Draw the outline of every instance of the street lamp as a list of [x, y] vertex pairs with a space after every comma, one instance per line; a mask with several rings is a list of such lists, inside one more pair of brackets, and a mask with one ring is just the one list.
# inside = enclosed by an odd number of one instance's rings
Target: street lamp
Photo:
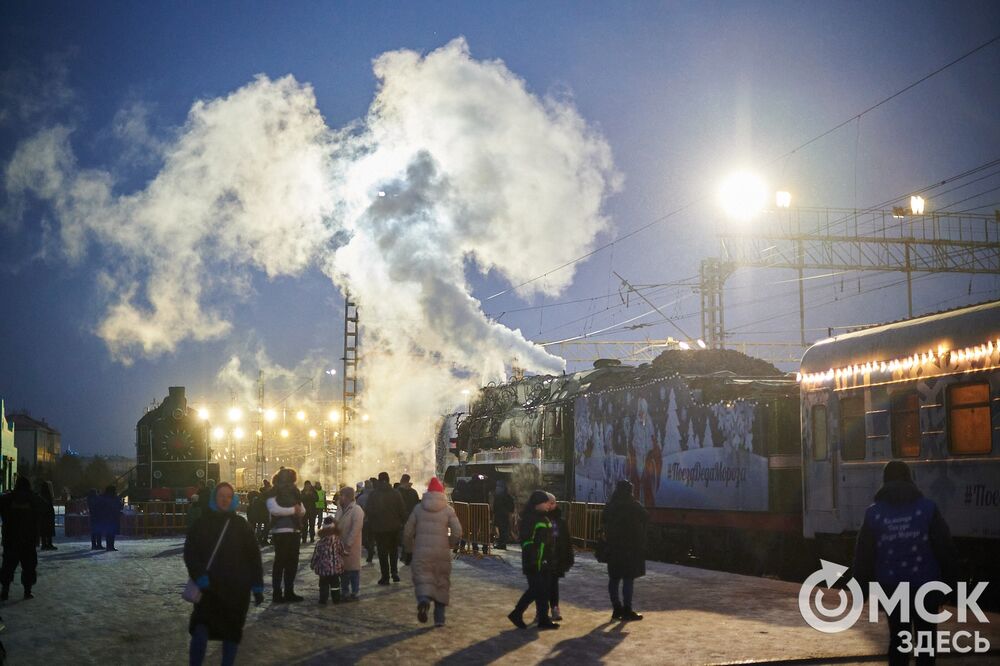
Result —
[[209, 411], [205, 408], [199, 408], [197, 411], [197, 416], [199, 420], [203, 421], [207, 421], [209, 417]]
[[242, 409], [240, 407], [234, 406], [228, 410], [228, 417], [231, 422], [237, 422], [241, 420], [243, 415]]
[[302, 410], [299, 410], [296, 414], [296, 416], [297, 420], [301, 421], [305, 421], [306, 417], [306, 413]]
[[275, 421], [277, 417], [277, 414], [275, 410], [270, 408], [265, 410], [264, 417], [265, 421], [269, 423]]

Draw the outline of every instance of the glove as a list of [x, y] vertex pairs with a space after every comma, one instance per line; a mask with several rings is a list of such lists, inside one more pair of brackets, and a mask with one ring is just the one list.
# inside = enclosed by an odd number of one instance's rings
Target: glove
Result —
[[199, 589], [203, 591], [209, 588], [209, 578], [207, 574], [204, 574], [198, 578], [195, 582]]
[[260, 606], [264, 599], [263, 589], [259, 586], [255, 586], [252, 590], [255, 606]]

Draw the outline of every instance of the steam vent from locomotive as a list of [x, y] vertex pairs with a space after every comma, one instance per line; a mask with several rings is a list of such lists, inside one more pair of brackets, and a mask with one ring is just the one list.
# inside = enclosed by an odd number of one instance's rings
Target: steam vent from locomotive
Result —
[[209, 423], [198, 419], [196, 411], [188, 407], [184, 387], [169, 387], [169, 394], [157, 407], [147, 412], [137, 423], [136, 436], [136, 465], [135, 474], [130, 484], [129, 496], [135, 501], [154, 499], [170, 500], [189, 496], [198, 484], [210, 478], [218, 480], [218, 463], [210, 463]]

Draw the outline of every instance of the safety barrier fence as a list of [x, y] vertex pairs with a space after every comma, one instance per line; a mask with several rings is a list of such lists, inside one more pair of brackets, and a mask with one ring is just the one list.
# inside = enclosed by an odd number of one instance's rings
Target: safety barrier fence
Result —
[[[498, 535], [496, 526], [490, 505], [482, 503], [451, 502], [463, 531], [463, 541], [462, 552], [469, 552], [482, 545], [484, 552], [488, 552]], [[592, 549], [600, 536], [604, 504], [576, 502], [559, 502], [562, 517], [566, 521], [574, 546], [582, 550]], [[517, 518], [515, 514], [511, 528], [512, 539], [516, 541], [518, 531]]]
[[[149, 501], [131, 503], [125, 507], [121, 514], [117, 531], [120, 536], [149, 537], [182, 534], [186, 531], [188, 512], [192, 505], [188, 502]], [[86, 536], [91, 533], [91, 516], [84, 510], [77, 513], [67, 513], [65, 517], [65, 533], [66, 537]]]

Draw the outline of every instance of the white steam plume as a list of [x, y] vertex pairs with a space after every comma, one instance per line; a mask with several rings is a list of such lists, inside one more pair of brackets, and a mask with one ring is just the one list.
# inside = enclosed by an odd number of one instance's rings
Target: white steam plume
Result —
[[[434, 427], [437, 415], [462, 402], [457, 378], [498, 379], [513, 359], [530, 371], [558, 372], [565, 364], [513, 331], [485, 317], [465, 278], [467, 266], [519, 283], [586, 252], [608, 223], [600, 211], [605, 198], [620, 186], [608, 145], [566, 99], [535, 96], [501, 61], [474, 61], [463, 38], [423, 56], [409, 50], [385, 53], [373, 63], [380, 86], [367, 117], [337, 132], [325, 126], [310, 87], [287, 77], [274, 81], [262, 76], [227, 97], [196, 103], [173, 141], [151, 141], [142, 118], [116, 118], [119, 134], [162, 152], [162, 168], [143, 190], [119, 195], [110, 172], [79, 169], [69, 146], [70, 130], [58, 127], [33, 137], [17, 150], [5, 173], [10, 206], [19, 211], [26, 192], [48, 202], [55, 213], [58, 245], [68, 257], [79, 260], [93, 246], [116, 267], [101, 275], [110, 303], [97, 331], [120, 361], [172, 352], [181, 341], [225, 337], [232, 327], [220, 297], [247, 297], [250, 271], [261, 270], [269, 276], [296, 275], [312, 264], [320, 267], [361, 305], [363, 411], [370, 416], [366, 429], [355, 433], [357, 479], [384, 468], [424, 476], [432, 471]], [[522, 293], [556, 294], [572, 281], [571, 268], [526, 286]], [[245, 362], [228, 374], [244, 373]]]

